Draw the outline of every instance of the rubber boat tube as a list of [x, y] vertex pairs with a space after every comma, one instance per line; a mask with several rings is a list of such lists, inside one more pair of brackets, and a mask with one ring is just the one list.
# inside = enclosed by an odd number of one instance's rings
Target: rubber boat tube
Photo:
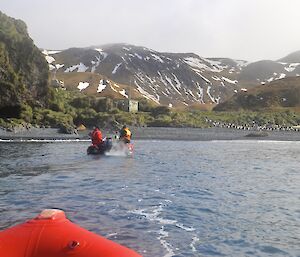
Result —
[[94, 146], [95, 145], [90, 145], [87, 149], [87, 154], [92, 154], [96, 155], [100, 154], [104, 154], [105, 152], [109, 152], [112, 148], [112, 140], [111, 138], [108, 138], [104, 139], [102, 144], [98, 147]]
[[142, 256], [132, 250], [86, 230], [73, 223], [66, 218], [65, 213], [61, 210], [51, 209], [47, 209], [35, 218], [26, 222], [7, 229], [0, 232], [0, 256], [7, 257], [65, 257], [69, 256], [74, 257], [140, 257]]

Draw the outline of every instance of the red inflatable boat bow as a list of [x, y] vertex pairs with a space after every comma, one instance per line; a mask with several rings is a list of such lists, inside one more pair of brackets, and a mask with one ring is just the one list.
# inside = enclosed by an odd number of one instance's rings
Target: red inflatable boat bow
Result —
[[54, 209], [43, 210], [37, 217], [22, 224], [12, 227], [0, 232], [0, 257], [64, 257], [68, 256], [75, 257], [143, 257], [132, 250], [111, 241], [86, 230], [73, 223], [67, 219], [63, 211]]

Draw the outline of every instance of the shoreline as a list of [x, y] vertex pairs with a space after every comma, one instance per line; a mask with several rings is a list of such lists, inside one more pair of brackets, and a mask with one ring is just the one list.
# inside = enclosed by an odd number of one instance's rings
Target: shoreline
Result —
[[[193, 141], [231, 140], [259, 140], [282, 141], [300, 141], [300, 132], [296, 131], [267, 131], [243, 130], [228, 128], [184, 128], [162, 127], [132, 127], [131, 130], [133, 135], [132, 140], [170, 140]], [[11, 132], [0, 129], [0, 139], [3, 140], [53, 140], [89, 140], [89, 135], [88, 137], [89, 130], [77, 133], [79, 134], [65, 134], [59, 133], [59, 130], [54, 128], [32, 128], [28, 130], [17, 132]], [[103, 137], [108, 136], [112, 136], [114, 132], [103, 130]]]
[[229, 140], [258, 140], [281, 141], [300, 141], [300, 132], [292, 131], [263, 131], [247, 130], [243, 130], [228, 128], [176, 128], [148, 127], [146, 128], [142, 128], [132, 129], [133, 134], [133, 138], [140, 139], [174, 140], [197, 141]]

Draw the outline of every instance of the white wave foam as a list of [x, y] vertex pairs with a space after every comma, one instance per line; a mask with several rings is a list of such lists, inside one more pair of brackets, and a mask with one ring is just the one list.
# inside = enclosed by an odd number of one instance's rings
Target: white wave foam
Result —
[[136, 214], [142, 216], [143, 216], [150, 221], [156, 221], [160, 224], [166, 225], [167, 224], [176, 224], [177, 221], [175, 220], [165, 219], [158, 216], [162, 213], [163, 208], [162, 205], [157, 206], [159, 207], [153, 209], [153, 210], [142, 209], [138, 210], [134, 210], [129, 213]]
[[105, 153], [106, 156], [132, 156], [133, 154], [133, 152], [128, 149], [128, 147], [122, 144], [116, 143], [118, 142], [113, 142], [113, 144], [112, 149], [108, 152]]
[[111, 151], [105, 153], [106, 156], [122, 156], [124, 157], [129, 155], [127, 151], [123, 149], [114, 149], [110, 150]]
[[[165, 225], [174, 226], [183, 230], [187, 232], [191, 232], [195, 231], [195, 228], [186, 226], [183, 224], [178, 222], [177, 220], [167, 219], [160, 217], [164, 209], [167, 205], [167, 203], [171, 203], [171, 201], [169, 200], [165, 200], [166, 203], [159, 203], [159, 205], [158, 206], [141, 209], [134, 210], [128, 212], [130, 213], [142, 216], [146, 218], [148, 220], [152, 222], [156, 222], [161, 225], [161, 227], [158, 233], [159, 235], [157, 238], [160, 242], [162, 246], [166, 249], [167, 253], [162, 257], [171, 257], [175, 255], [173, 246], [167, 241], [168, 236], [169, 238], [169, 234], [165, 229]], [[199, 241], [195, 235], [192, 240], [191, 246], [196, 252], [195, 244], [198, 240]]]
[[124, 157], [128, 155], [124, 152], [122, 151], [108, 151], [110, 152], [106, 152], [105, 155], [108, 156], [124, 156]]
[[179, 223], [174, 224], [176, 225], [176, 227], [180, 228], [188, 232], [196, 231], [194, 230], [196, 229], [192, 227], [188, 227], [183, 224]]
[[173, 250], [172, 245], [165, 240], [165, 238], [168, 238], [169, 234], [164, 230], [164, 226], [162, 226], [159, 232], [158, 240], [160, 241], [161, 245], [165, 248], [167, 252], [163, 257], [171, 257], [175, 255], [174, 251]]
[[196, 236], [195, 235], [192, 239], [192, 241], [190, 245], [190, 247], [191, 247], [193, 252], [197, 252], [197, 250], [195, 246], [197, 243], [198, 242], [201, 240]]
[[116, 233], [111, 233], [107, 235], [106, 234], [106, 238], [108, 238], [115, 237], [119, 234], [115, 232]]

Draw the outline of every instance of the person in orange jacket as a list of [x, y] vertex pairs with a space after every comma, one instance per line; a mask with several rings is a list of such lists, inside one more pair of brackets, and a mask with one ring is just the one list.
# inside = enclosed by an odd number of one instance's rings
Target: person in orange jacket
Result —
[[91, 131], [91, 136], [92, 144], [98, 148], [102, 145], [100, 144], [103, 144], [102, 134], [99, 128], [99, 127], [96, 126], [92, 132]]
[[119, 139], [125, 143], [125, 144], [130, 143], [131, 139], [131, 136], [132, 134], [128, 127], [125, 124], [120, 131], [119, 134], [120, 134]]

